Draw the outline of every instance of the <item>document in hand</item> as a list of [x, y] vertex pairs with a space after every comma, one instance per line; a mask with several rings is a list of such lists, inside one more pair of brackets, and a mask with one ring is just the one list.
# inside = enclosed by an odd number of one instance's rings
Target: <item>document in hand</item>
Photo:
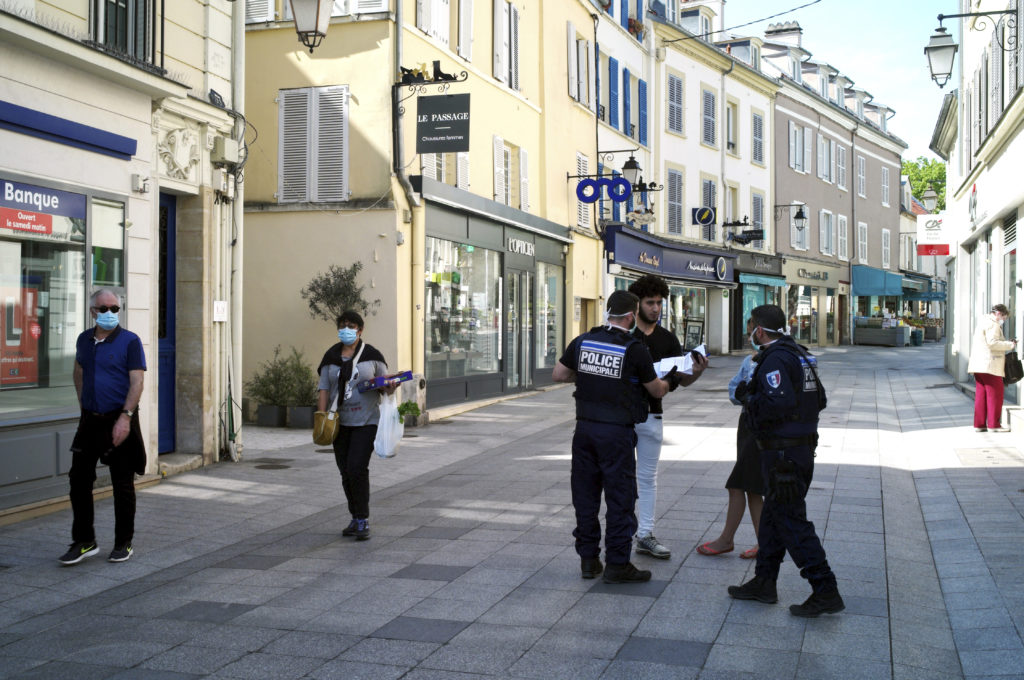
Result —
[[[693, 361], [690, 351], [681, 356], [665, 358], [655, 364], [655, 368], [659, 377], [664, 377], [674, 367], [678, 367], [678, 372], [689, 375], [693, 373]], [[692, 350], [700, 353], [707, 358], [707, 349], [705, 345], [701, 344]]]

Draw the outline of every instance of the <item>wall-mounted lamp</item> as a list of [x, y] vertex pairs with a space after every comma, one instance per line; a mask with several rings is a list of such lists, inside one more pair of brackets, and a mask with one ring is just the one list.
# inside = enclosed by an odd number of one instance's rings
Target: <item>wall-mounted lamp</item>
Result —
[[927, 211], [930, 213], [934, 212], [936, 207], [939, 196], [935, 191], [931, 182], [928, 183], [928, 188], [921, 196], [921, 201]]
[[334, 3], [333, 0], [290, 0], [293, 15], [299, 40], [307, 47], [312, 55], [315, 47], [319, 46], [326, 34]]
[[[977, 17], [1000, 16], [995, 27], [1004, 29], [995, 31], [997, 38], [1004, 51], [1017, 52], [1016, 9], [982, 12], [972, 12], [946, 15], [938, 14], [939, 26], [923, 51], [927, 57], [932, 78], [940, 88], [944, 87], [952, 74], [953, 63], [958, 46], [953, 37], [948, 34], [942, 24], [945, 19], [967, 17]], [[987, 29], [988, 22], [980, 19], [969, 30], [982, 31]]]
[[797, 203], [793, 204], [789, 204], [775, 205], [775, 220], [778, 221], [781, 217], [783, 211], [787, 210], [798, 209], [793, 216], [793, 222], [796, 229], [802, 231], [807, 225], [808, 220], [804, 210], [804, 204]]

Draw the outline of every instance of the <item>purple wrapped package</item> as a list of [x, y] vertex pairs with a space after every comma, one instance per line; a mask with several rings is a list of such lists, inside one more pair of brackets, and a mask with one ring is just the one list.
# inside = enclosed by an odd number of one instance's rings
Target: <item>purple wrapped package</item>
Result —
[[397, 384], [407, 381], [412, 380], [412, 374], [410, 370], [397, 373], [373, 378], [357, 383], [357, 390], [362, 393], [375, 389], [379, 389], [391, 384]]

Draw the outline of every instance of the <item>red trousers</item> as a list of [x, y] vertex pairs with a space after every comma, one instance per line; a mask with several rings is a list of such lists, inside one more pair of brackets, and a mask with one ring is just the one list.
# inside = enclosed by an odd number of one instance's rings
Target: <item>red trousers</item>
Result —
[[1001, 410], [1003, 405], [1004, 391], [1004, 384], [1001, 376], [985, 373], [975, 373], [976, 386], [974, 420], [974, 427], [995, 429], [1001, 427]]

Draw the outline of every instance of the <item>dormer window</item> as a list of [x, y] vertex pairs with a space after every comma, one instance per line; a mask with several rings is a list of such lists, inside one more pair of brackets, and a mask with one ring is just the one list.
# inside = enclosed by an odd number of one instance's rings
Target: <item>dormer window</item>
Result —
[[796, 56], [790, 55], [790, 74], [793, 80], [797, 83], [802, 83], [802, 74], [801, 63]]
[[760, 48], [756, 46], [752, 45], [750, 55], [751, 53], [751, 61], [750, 66], [755, 70], [760, 70], [761, 54]]
[[828, 89], [829, 87], [829, 79], [827, 70], [821, 69], [819, 72], [819, 93], [823, 98], [828, 99], [829, 95]]

